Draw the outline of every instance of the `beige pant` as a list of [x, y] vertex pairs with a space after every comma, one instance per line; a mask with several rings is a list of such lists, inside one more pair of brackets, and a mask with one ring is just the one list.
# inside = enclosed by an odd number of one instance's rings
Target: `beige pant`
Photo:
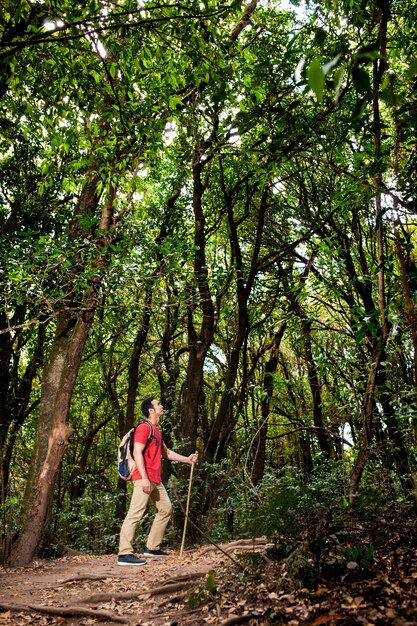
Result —
[[157, 509], [157, 513], [155, 517], [147, 540], [146, 547], [151, 550], [155, 550], [159, 549], [167, 525], [171, 517], [172, 509], [172, 505], [165, 488], [162, 484], [158, 484], [151, 482], [151, 494], [144, 493], [142, 489], [142, 480], [134, 481], [133, 492], [128, 512], [121, 528], [118, 554], [121, 555], [133, 553], [133, 543], [137, 525], [145, 513], [148, 503], [150, 497]]

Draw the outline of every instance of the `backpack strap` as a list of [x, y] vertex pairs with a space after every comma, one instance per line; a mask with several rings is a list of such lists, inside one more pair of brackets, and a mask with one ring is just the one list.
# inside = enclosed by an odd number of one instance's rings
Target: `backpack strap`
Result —
[[155, 438], [153, 426], [148, 420], [142, 419], [138, 424], [135, 429], [136, 432], [136, 429], [140, 424], [145, 423], [149, 426], [149, 433], [148, 438], [145, 444], [145, 446], [142, 453], [144, 453], [146, 449], [150, 443], [153, 438]]
[[134, 450], [134, 440], [135, 434], [137, 429], [140, 424], [144, 423], [148, 424], [150, 429], [148, 437], [144, 447], [143, 452], [144, 453], [150, 442], [155, 437], [153, 427], [151, 423], [144, 419], [138, 422], [138, 424], [131, 429], [129, 439], [129, 448], [131, 457], [133, 458]]

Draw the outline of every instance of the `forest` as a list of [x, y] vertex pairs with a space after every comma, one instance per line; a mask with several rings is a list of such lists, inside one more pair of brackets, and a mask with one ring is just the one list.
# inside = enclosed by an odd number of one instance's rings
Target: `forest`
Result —
[[[130, 485], [117, 478], [117, 444], [140, 417], [140, 401], [149, 396], [160, 399], [165, 408], [162, 424], [165, 442], [183, 454], [198, 452], [191, 497], [188, 545], [264, 536], [296, 548], [307, 538], [321, 575], [330, 561], [341, 571], [353, 562], [364, 567], [394, 531], [415, 552], [417, 496], [417, 288], [416, 244], [417, 36], [415, 0], [185, 0], [1, 0], [0, 25], [0, 562], [12, 567], [28, 566], [36, 557], [59, 557], [67, 548], [88, 554], [116, 554], [120, 527], [129, 499]], [[175, 508], [167, 538], [172, 546], [180, 543], [189, 469], [167, 462], [163, 474]], [[301, 567], [305, 577], [311, 559]]]

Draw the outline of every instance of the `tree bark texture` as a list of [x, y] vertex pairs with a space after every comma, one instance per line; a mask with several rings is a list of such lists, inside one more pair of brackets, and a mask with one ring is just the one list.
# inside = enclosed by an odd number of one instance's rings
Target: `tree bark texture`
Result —
[[375, 403], [375, 392], [380, 365], [383, 358], [384, 351], [380, 341], [375, 340], [374, 345], [374, 356], [372, 365], [369, 373], [363, 408], [363, 416], [362, 429], [358, 441], [358, 453], [351, 473], [350, 480], [349, 503], [353, 504], [359, 487], [361, 478], [369, 455], [369, 447], [372, 437], [373, 418]]
[[321, 392], [321, 385], [316, 365], [313, 358], [311, 334], [311, 321], [302, 316], [301, 320], [305, 354], [308, 376], [309, 384], [311, 392], [313, 404], [313, 420], [320, 450], [326, 460], [331, 458], [331, 447], [323, 422], [323, 418]]
[[263, 389], [265, 396], [262, 400], [261, 405], [261, 423], [252, 444], [254, 455], [251, 478], [254, 486], [258, 485], [262, 480], [264, 473], [266, 458], [266, 447], [270, 409], [270, 405], [272, 400], [274, 387], [274, 375], [277, 369], [279, 358], [279, 350], [282, 338], [285, 332], [286, 326], [285, 321], [279, 328], [275, 334], [269, 358], [265, 366], [265, 372], [263, 380]]
[[[87, 291], [79, 311], [63, 311], [58, 317], [55, 335], [47, 362], [43, 372], [40, 410], [34, 450], [31, 462], [31, 467], [26, 489], [23, 528], [18, 540], [12, 549], [10, 564], [15, 567], [27, 565], [35, 555], [48, 525], [48, 515], [53, 494], [56, 477], [66, 448], [72, 433], [68, 420], [71, 398], [78, 373], [85, 344], [94, 316], [100, 291], [103, 260], [103, 256], [97, 255], [97, 275]], [[98, 205], [98, 197], [96, 193], [97, 179], [94, 175], [86, 183], [75, 212], [76, 216], [82, 213], [92, 214]], [[112, 214], [115, 190], [111, 189], [108, 200], [103, 207], [100, 230], [108, 231], [112, 223]], [[78, 234], [79, 222], [74, 220], [74, 232]], [[98, 248], [102, 247], [105, 241], [98, 238]]]
[[193, 292], [190, 293], [190, 301], [188, 305], [188, 329], [189, 357], [182, 398], [182, 417], [181, 432], [182, 436], [187, 442], [187, 446], [190, 451], [195, 451], [198, 431], [198, 423], [203, 384], [203, 369], [207, 352], [213, 340], [216, 322], [216, 315], [209, 283], [206, 262], [206, 247], [205, 220], [202, 201], [205, 188], [202, 178], [202, 173], [204, 166], [201, 162], [201, 154], [196, 151], [193, 167], [193, 194], [195, 255], [194, 260], [194, 272], [197, 284], [199, 304], [202, 316], [200, 328], [198, 334], [194, 326], [193, 314], [195, 306]]

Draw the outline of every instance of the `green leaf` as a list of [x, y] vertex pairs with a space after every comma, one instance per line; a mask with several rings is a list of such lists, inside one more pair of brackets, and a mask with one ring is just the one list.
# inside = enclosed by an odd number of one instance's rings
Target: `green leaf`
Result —
[[97, 85], [101, 83], [101, 77], [99, 73], [97, 71], [93, 70], [90, 73], [91, 75], [94, 79]]
[[214, 594], [216, 588], [215, 581], [215, 574], [213, 570], [210, 570], [207, 575], [206, 582], [206, 587], [207, 591], [211, 594]]
[[183, 103], [182, 98], [176, 95], [174, 95], [169, 97], [169, 102], [171, 109], [176, 110], [178, 105], [179, 108], [180, 107], [181, 107]]
[[417, 75], [417, 59], [413, 59], [411, 62], [409, 67], [406, 72], [406, 77], [408, 78], [412, 78]]
[[315, 57], [311, 62], [307, 70], [308, 84], [315, 94], [318, 102], [321, 102], [323, 97], [324, 91], [324, 86], [325, 80], [323, 68], [319, 59]]

